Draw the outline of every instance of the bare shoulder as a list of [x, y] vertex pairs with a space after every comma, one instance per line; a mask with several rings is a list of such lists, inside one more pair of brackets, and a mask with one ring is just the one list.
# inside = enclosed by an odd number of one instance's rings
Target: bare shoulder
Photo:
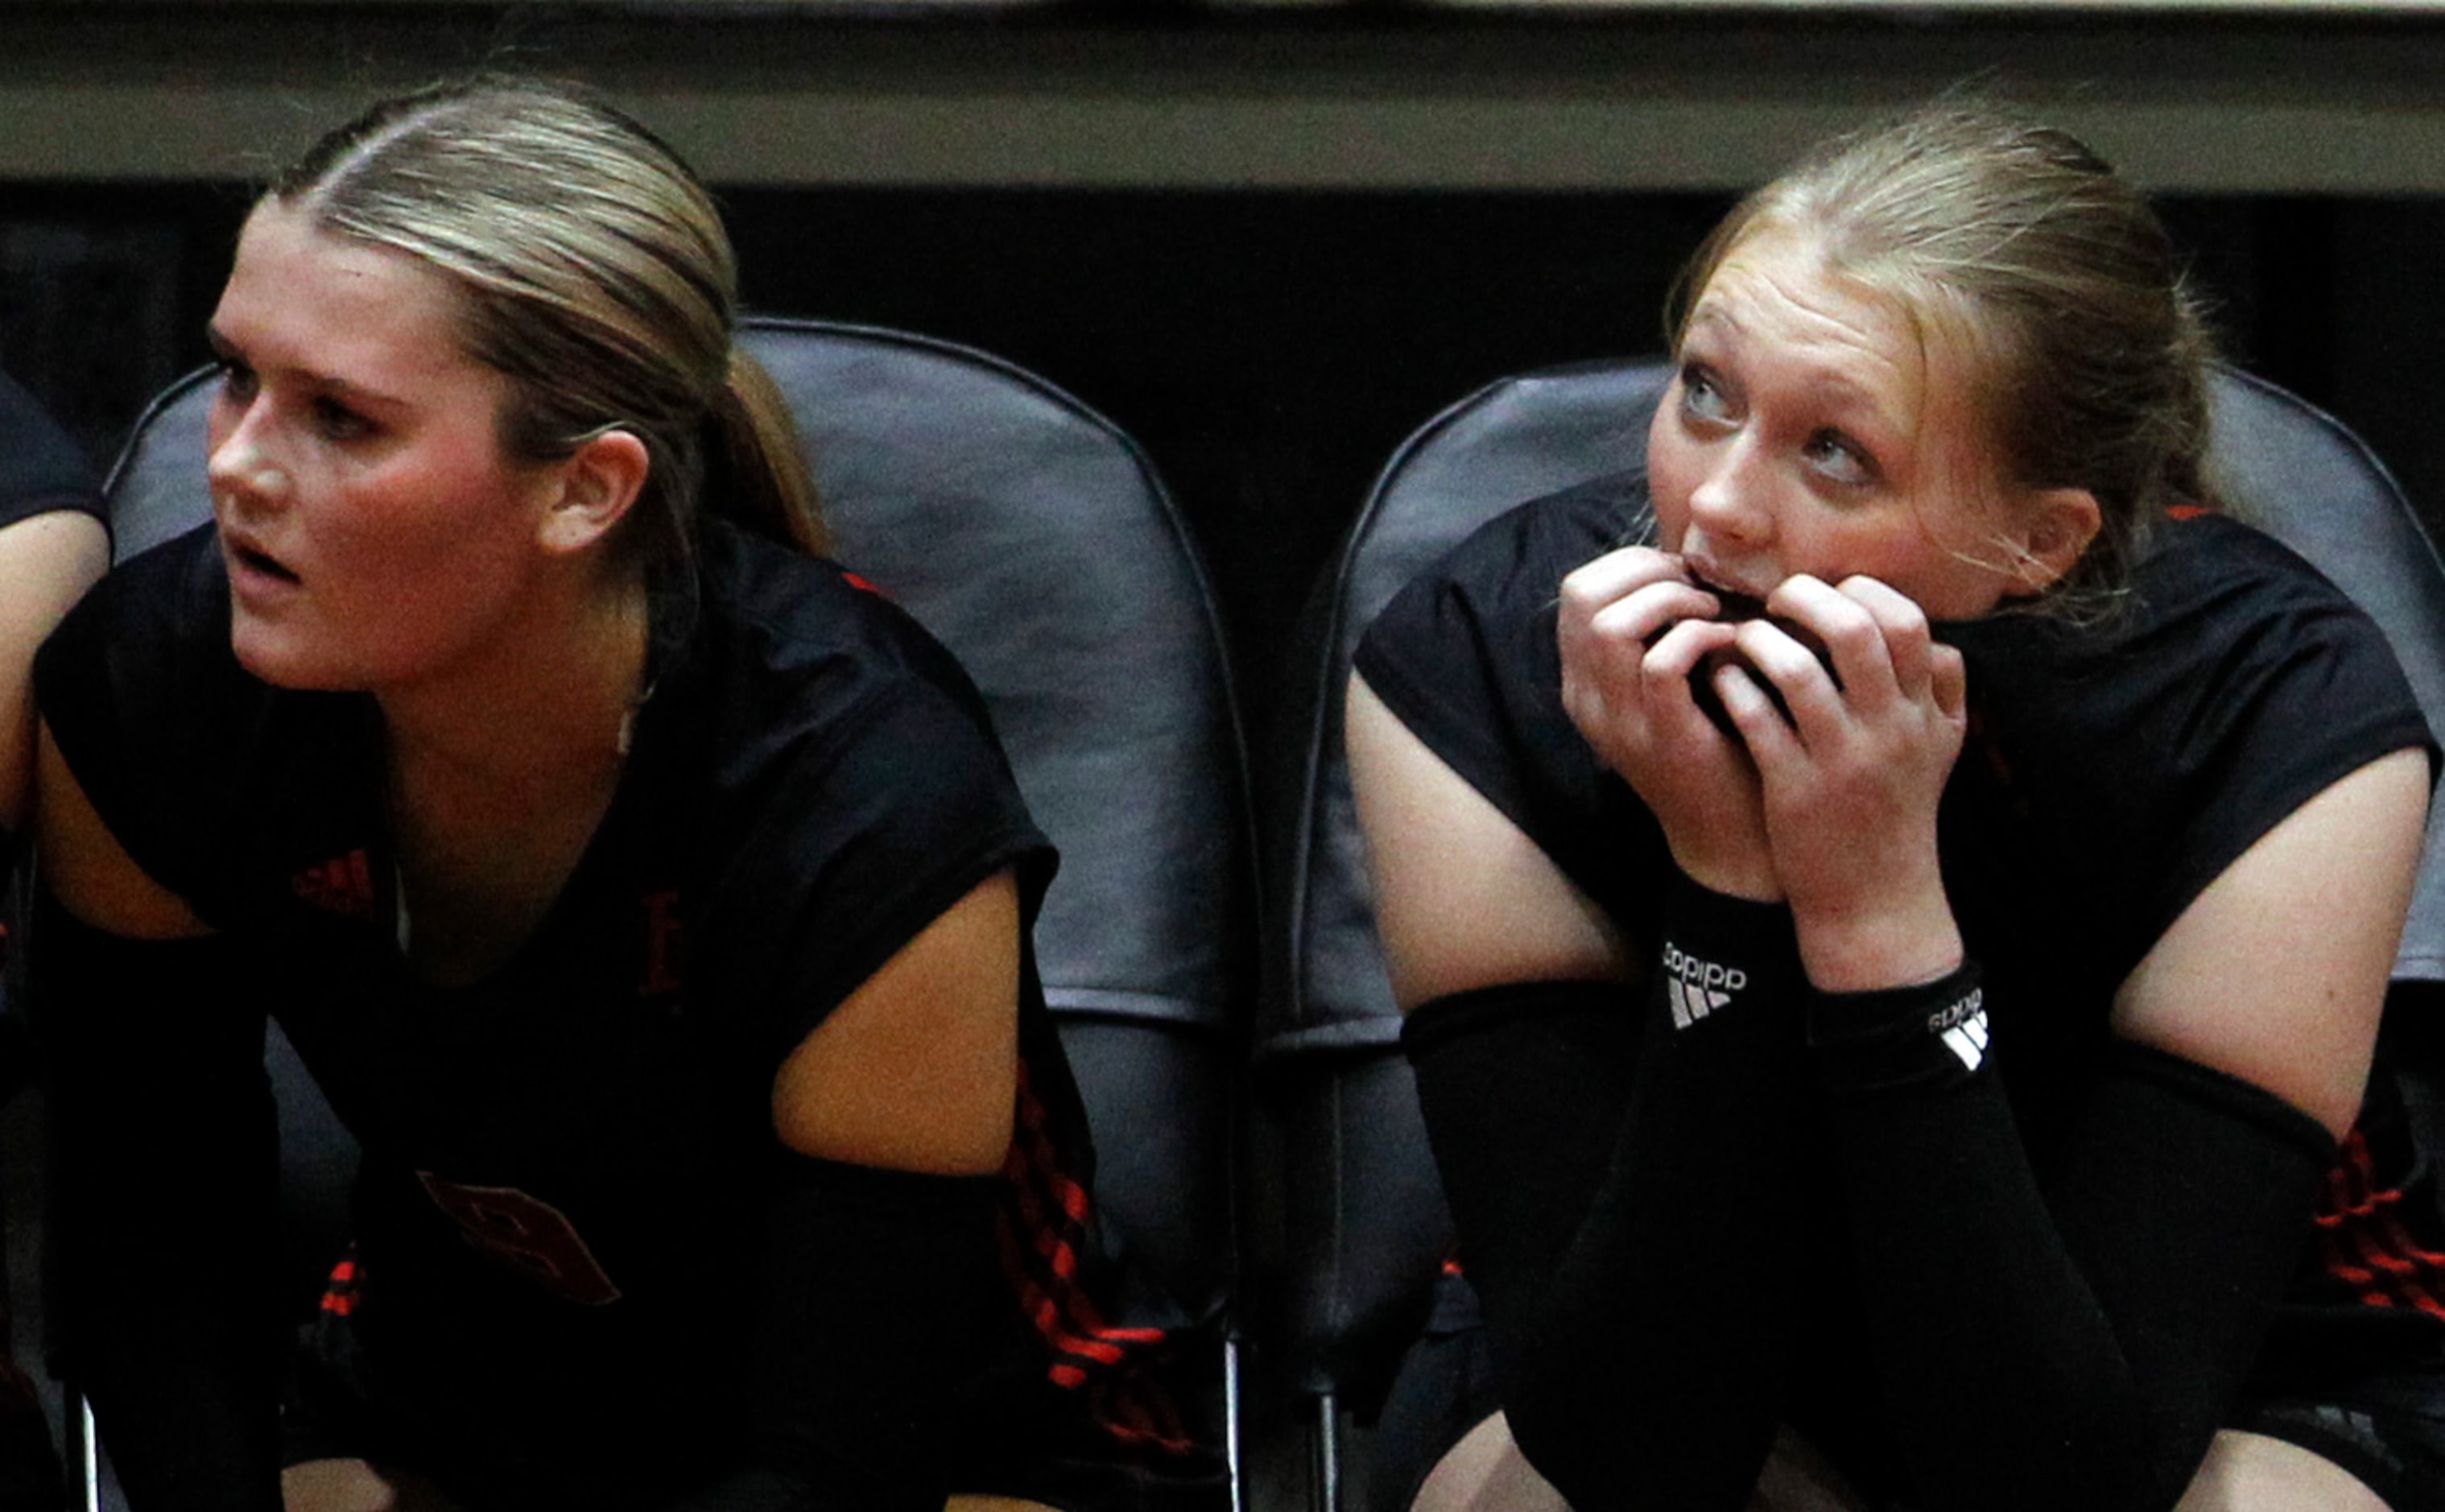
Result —
[[2114, 1010], [2117, 1031], [2132, 1038], [2248, 1080], [2297, 1105], [2340, 1136], [2356, 1117], [2372, 1056], [2377, 1026], [2416, 878], [2428, 798], [2426, 757], [2407, 748], [2375, 760], [2329, 785], [2252, 844], [2189, 905], [2126, 981]]
[[1622, 979], [1629, 970], [1621, 942], [1606, 916], [1526, 833], [1437, 756], [1354, 675], [1349, 685], [1345, 719], [1350, 772], [1374, 887], [1376, 918], [1397, 999], [1405, 1011], [1435, 997], [1512, 980]]
[[22, 821], [32, 775], [34, 718], [30, 691], [31, 663], [42, 640], [107, 567], [108, 539], [100, 522], [89, 514], [57, 510], [23, 519], [0, 529], [0, 826], [13, 829]]

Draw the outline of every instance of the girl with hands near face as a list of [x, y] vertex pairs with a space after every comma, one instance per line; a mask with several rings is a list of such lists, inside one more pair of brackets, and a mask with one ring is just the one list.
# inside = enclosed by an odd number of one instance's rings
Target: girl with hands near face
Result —
[[1671, 323], [1675, 369], [1650, 424], [1644, 468], [1526, 504], [1487, 525], [1388, 606], [1357, 651], [1345, 727], [1404, 1041], [1484, 1329], [1422, 1344], [1395, 1394], [1488, 1381], [1403, 1416], [1460, 1426], [1449, 1440], [1397, 1443], [1377, 1479], [1430, 1512], [1453, 1506], [2062, 1508], [2445, 1508], [2445, 1318], [2332, 1256], [2445, 1254], [2445, 1212], [2404, 1190], [2429, 1161], [2376, 1031], [2415, 875], [2436, 746], [2380, 634], [2339, 591], [2276, 543], [2215, 513], [2205, 481], [2207, 347], [2168, 239], [2145, 203], [2079, 141], [1980, 109], [1942, 107], [1828, 146], [1744, 202], [1701, 249]]
[[[1936, 859], [1935, 810], [1967, 729], [1965, 676], [1960, 653], [1934, 641], [1915, 603], [1877, 580], [1858, 575], [1833, 587], [1804, 572], [1784, 581], [1766, 601], [1767, 614], [1737, 623], [1689, 618], [1645, 633], [1635, 662], [1620, 640], [1648, 616], [1627, 599], [1587, 609], [1580, 594], [1601, 593], [1633, 569], [1623, 557], [1670, 558], [1635, 547], [1604, 557], [1565, 578], [1558, 635], [1566, 708], [1592, 747], [1654, 809], [1684, 873], [1722, 893], [1790, 903], [1812, 981], [1836, 988], [1913, 969], [1930, 980], [1959, 962]], [[1698, 704], [1699, 687], [1712, 692], [1720, 722]], [[1638, 690], [1614, 690], [1634, 672]], [[1820, 658], [1793, 630], [1825, 648]], [[1879, 942], [1902, 959], [1883, 961]]]
[[1737, 628], [1715, 618], [1723, 601], [1695, 584], [1679, 559], [1650, 547], [1632, 547], [1609, 553], [1564, 577], [1558, 620], [1562, 705], [1592, 748], [1638, 793], [1662, 825], [1676, 862], [1690, 877], [1733, 896], [1774, 902], [1782, 895], [1770, 857], [1758, 775], [1735, 732], [1708, 716], [1699, 703], [1699, 689], [1717, 664], [1711, 659], [1734, 647]]

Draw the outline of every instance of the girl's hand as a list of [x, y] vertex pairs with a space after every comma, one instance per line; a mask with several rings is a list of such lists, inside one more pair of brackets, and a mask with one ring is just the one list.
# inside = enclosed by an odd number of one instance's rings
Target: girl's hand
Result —
[[[1764, 824], [1775, 873], [1793, 907], [1802, 958], [1812, 982], [1826, 991], [1866, 990], [1932, 980], [1959, 964], [1963, 946], [1943, 888], [1937, 849], [1936, 809], [1966, 732], [1966, 674], [1959, 652], [1932, 642], [1925, 613], [1913, 601], [1877, 580], [1855, 575], [1838, 587], [1801, 574], [1781, 584], [1767, 599], [1770, 611], [1809, 630], [1825, 645], [1831, 668], [1785, 631], [1764, 618], [1739, 626], [1736, 644], [1755, 675], [1734, 663], [1717, 671], [1717, 688], [1761, 777]], [[1791, 713], [1786, 723], [1755, 680], [1770, 681]]]
[[1561, 584], [1558, 626], [1563, 707], [1600, 758], [1628, 782], [1658, 818], [1677, 865], [1700, 885], [1729, 895], [1767, 902], [1782, 897], [1768, 845], [1760, 782], [1739, 743], [1708, 719], [1693, 700], [1690, 680], [1704, 657], [1733, 644], [1735, 627], [1713, 620], [1721, 602], [1691, 581], [1678, 557], [1644, 547], [1615, 551], [1573, 571]]

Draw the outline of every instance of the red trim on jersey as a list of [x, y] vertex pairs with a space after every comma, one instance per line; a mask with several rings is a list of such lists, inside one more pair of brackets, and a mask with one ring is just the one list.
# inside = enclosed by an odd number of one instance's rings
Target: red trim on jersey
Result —
[[375, 892], [367, 852], [361, 849], [295, 872], [290, 881], [292, 893], [310, 905], [357, 921], [371, 919], [375, 906]]
[[2167, 507], [2165, 513], [2168, 517], [2176, 521], [2187, 521], [2213, 513], [2212, 510], [2203, 506], [2193, 504], [2181, 504]]
[[1140, 1355], [1167, 1342], [1161, 1329], [1116, 1327], [1109, 1323], [1081, 1280], [1082, 1257], [1089, 1251], [1092, 1204], [1088, 1191], [1062, 1165], [1048, 1112], [1033, 1089], [1025, 1060], [1020, 1061], [1012, 1144], [1003, 1168], [1004, 1199], [996, 1232], [1002, 1265], [1025, 1315], [1055, 1355], [1046, 1374], [1053, 1385], [1086, 1393], [1090, 1414], [1117, 1440], [1185, 1454], [1197, 1447], [1161, 1387], [1140, 1369]]
[[2348, 1133], [2327, 1176], [2325, 1198], [2315, 1219], [2326, 1271], [2351, 1288], [2364, 1306], [2413, 1308], [2445, 1320], [2445, 1255], [2423, 1248], [2400, 1220], [2401, 1191], [2377, 1185], [2373, 1161], [2364, 1136], [2357, 1127]]
[[859, 574], [844, 569], [841, 573], [842, 580], [853, 588], [879, 597], [888, 599], [889, 595], [875, 584]]
[[355, 1310], [358, 1295], [358, 1270], [353, 1248], [333, 1268], [327, 1279], [325, 1292], [320, 1302], [321, 1311], [345, 1317]]

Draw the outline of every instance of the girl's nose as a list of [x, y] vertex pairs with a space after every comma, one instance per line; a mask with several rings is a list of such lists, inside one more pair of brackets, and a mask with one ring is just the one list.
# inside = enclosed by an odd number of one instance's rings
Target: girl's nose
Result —
[[1763, 461], [1749, 438], [1743, 436], [1723, 446], [1712, 459], [1712, 465], [1689, 497], [1689, 530], [1708, 541], [1737, 551], [1754, 550], [1770, 538], [1773, 531], [1773, 515]]
[[215, 495], [243, 495], [252, 502], [274, 503], [286, 499], [291, 488], [288, 474], [261, 450], [255, 431], [243, 423], [213, 449], [208, 458], [207, 471], [210, 487]]

